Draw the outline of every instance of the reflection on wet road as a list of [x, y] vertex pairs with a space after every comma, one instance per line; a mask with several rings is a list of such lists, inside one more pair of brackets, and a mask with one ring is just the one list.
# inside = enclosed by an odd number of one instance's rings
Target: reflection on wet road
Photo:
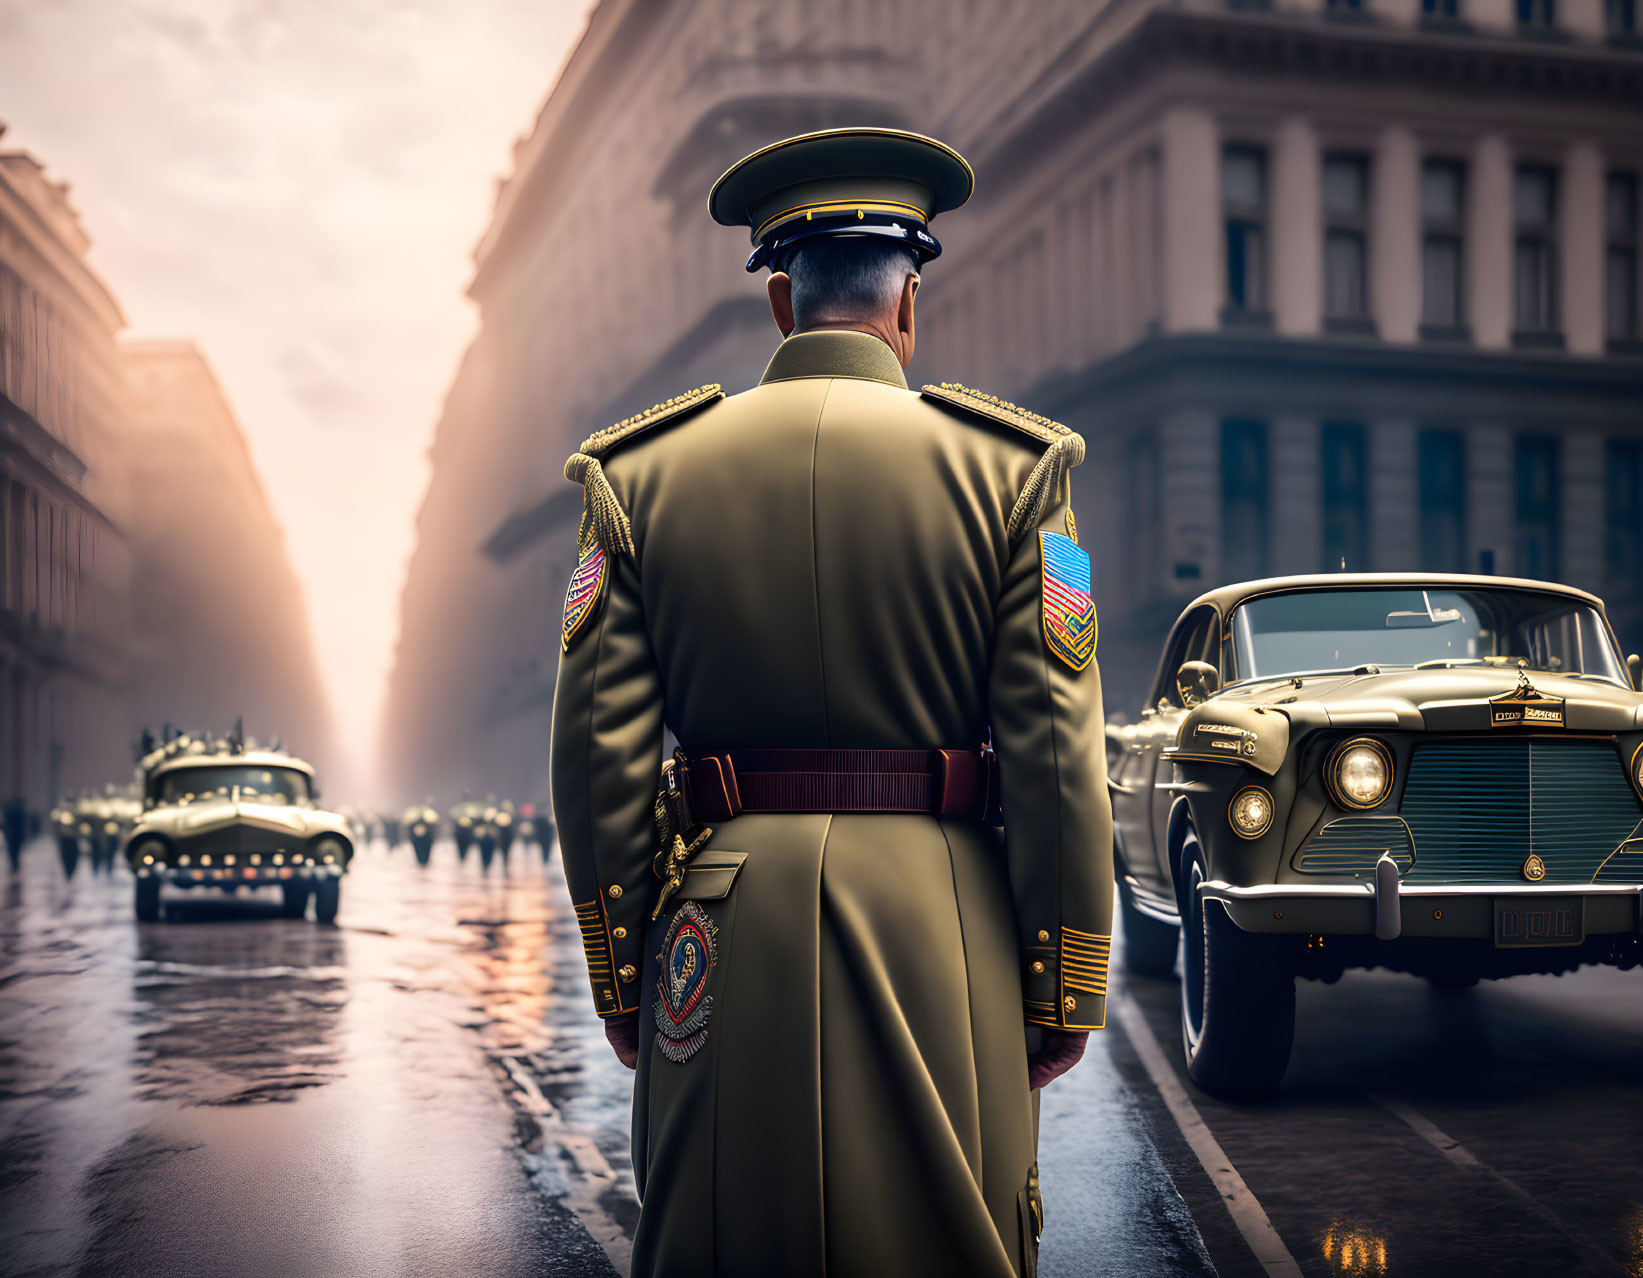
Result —
[[[0, 889], [0, 1275], [608, 1275], [624, 1265], [636, 1214], [626, 1134], [632, 1075], [618, 1067], [589, 1008], [581, 947], [557, 866], [531, 849], [487, 877], [445, 845], [422, 870], [406, 850], [367, 849], [347, 882], [340, 927], [280, 919], [274, 902], [187, 897], [164, 924], [133, 922], [129, 878], [63, 880], [49, 847], [36, 843]], [[1048, 1215], [1041, 1275], [1305, 1275], [1310, 1278], [1491, 1274], [1643, 1275], [1643, 974], [1590, 970], [1445, 992], [1389, 973], [1354, 974], [1333, 987], [1302, 983], [1295, 1057], [1281, 1096], [1266, 1105], [1222, 1105], [1185, 1084], [1177, 1063], [1174, 983], [1115, 980], [1114, 1015], [1081, 1066], [1042, 1097], [1040, 1160]], [[1270, 1225], [1281, 1255], [1255, 1256], [1222, 1196], [1229, 1170]], [[1182, 1132], [1199, 1117], [1225, 1165], [1212, 1179]]]

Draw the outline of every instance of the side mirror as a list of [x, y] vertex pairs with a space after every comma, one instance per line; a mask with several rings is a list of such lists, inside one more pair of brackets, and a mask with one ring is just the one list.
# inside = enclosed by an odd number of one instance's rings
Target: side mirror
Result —
[[1635, 690], [1643, 691], [1643, 658], [1636, 654], [1631, 654], [1625, 659], [1632, 684]]
[[1189, 708], [1200, 704], [1220, 689], [1220, 677], [1217, 668], [1209, 663], [1201, 661], [1188, 661], [1179, 668], [1176, 678], [1176, 684], [1184, 705]]

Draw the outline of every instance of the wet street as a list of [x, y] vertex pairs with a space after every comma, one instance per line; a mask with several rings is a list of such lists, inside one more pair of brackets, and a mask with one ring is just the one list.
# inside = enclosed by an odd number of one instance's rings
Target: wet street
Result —
[[[126, 875], [64, 882], [50, 845], [37, 841], [0, 884], [0, 1275], [608, 1275], [623, 1266], [636, 1213], [624, 1134], [631, 1076], [616, 1064], [588, 1007], [582, 955], [556, 863], [527, 848], [487, 876], [441, 844], [429, 868], [377, 842], [357, 858], [336, 928], [281, 919], [274, 901], [183, 896], [165, 923], [137, 926]], [[1174, 984], [1117, 980], [1109, 1025], [1078, 1069], [1043, 1095], [1041, 1161], [1048, 1222], [1039, 1272], [1046, 1275], [1643, 1275], [1643, 973], [1594, 970], [1449, 992], [1385, 973], [1351, 975], [1334, 987], [1302, 983], [1296, 1053], [1281, 1096], [1265, 1106], [1223, 1106], [1187, 1085], [1176, 1062]]]

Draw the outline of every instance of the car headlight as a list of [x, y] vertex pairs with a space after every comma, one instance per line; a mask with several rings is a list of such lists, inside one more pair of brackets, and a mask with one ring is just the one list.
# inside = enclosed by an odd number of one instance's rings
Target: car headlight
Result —
[[1228, 809], [1228, 819], [1235, 833], [1246, 839], [1260, 838], [1271, 828], [1274, 818], [1274, 805], [1271, 794], [1260, 786], [1248, 786], [1236, 792], [1233, 796]]
[[1336, 750], [1326, 770], [1332, 796], [1340, 806], [1357, 809], [1367, 809], [1379, 805], [1390, 794], [1393, 778], [1393, 759], [1390, 749], [1381, 742], [1368, 738], [1359, 738], [1345, 743]]
[[496, 819], [496, 823], [500, 826], [506, 827], [511, 824], [511, 817], [504, 813], [499, 815]]
[[419, 823], [412, 827], [412, 833], [417, 836], [423, 836], [426, 832], [426, 827]]

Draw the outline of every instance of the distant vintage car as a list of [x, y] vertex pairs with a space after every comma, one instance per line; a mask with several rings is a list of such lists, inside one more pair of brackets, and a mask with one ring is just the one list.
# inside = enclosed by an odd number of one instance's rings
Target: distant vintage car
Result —
[[478, 828], [482, 823], [484, 805], [466, 798], [451, 808], [452, 832], [460, 860], [464, 860], [478, 837]]
[[1568, 972], [1585, 963], [1633, 967], [1643, 960], [1643, 712], [1638, 657], [1623, 658], [1599, 598], [1553, 583], [1492, 577], [1339, 574], [1234, 584], [1199, 597], [1173, 626], [1141, 722], [1107, 729], [1125, 965], [1138, 974], [1167, 978], [1181, 949], [1181, 1032], [1189, 1073], [1207, 1092], [1257, 1095], [1279, 1084], [1292, 1047], [1296, 976], [1335, 981], [1345, 969], [1384, 966], [1452, 987], [1515, 974]]
[[313, 767], [282, 751], [237, 747], [229, 741], [168, 752], [145, 762], [143, 770], [144, 809], [126, 845], [126, 859], [136, 878], [136, 914], [148, 922], [160, 917], [162, 885], [235, 891], [244, 888], [279, 887], [287, 917], [302, 917], [311, 894], [318, 922], [333, 922], [339, 909], [341, 883], [355, 851], [345, 816], [318, 807]]
[[433, 845], [438, 836], [439, 824], [439, 813], [429, 804], [425, 803], [407, 808], [400, 819], [400, 826], [409, 840], [419, 863], [425, 865], [429, 862]]

